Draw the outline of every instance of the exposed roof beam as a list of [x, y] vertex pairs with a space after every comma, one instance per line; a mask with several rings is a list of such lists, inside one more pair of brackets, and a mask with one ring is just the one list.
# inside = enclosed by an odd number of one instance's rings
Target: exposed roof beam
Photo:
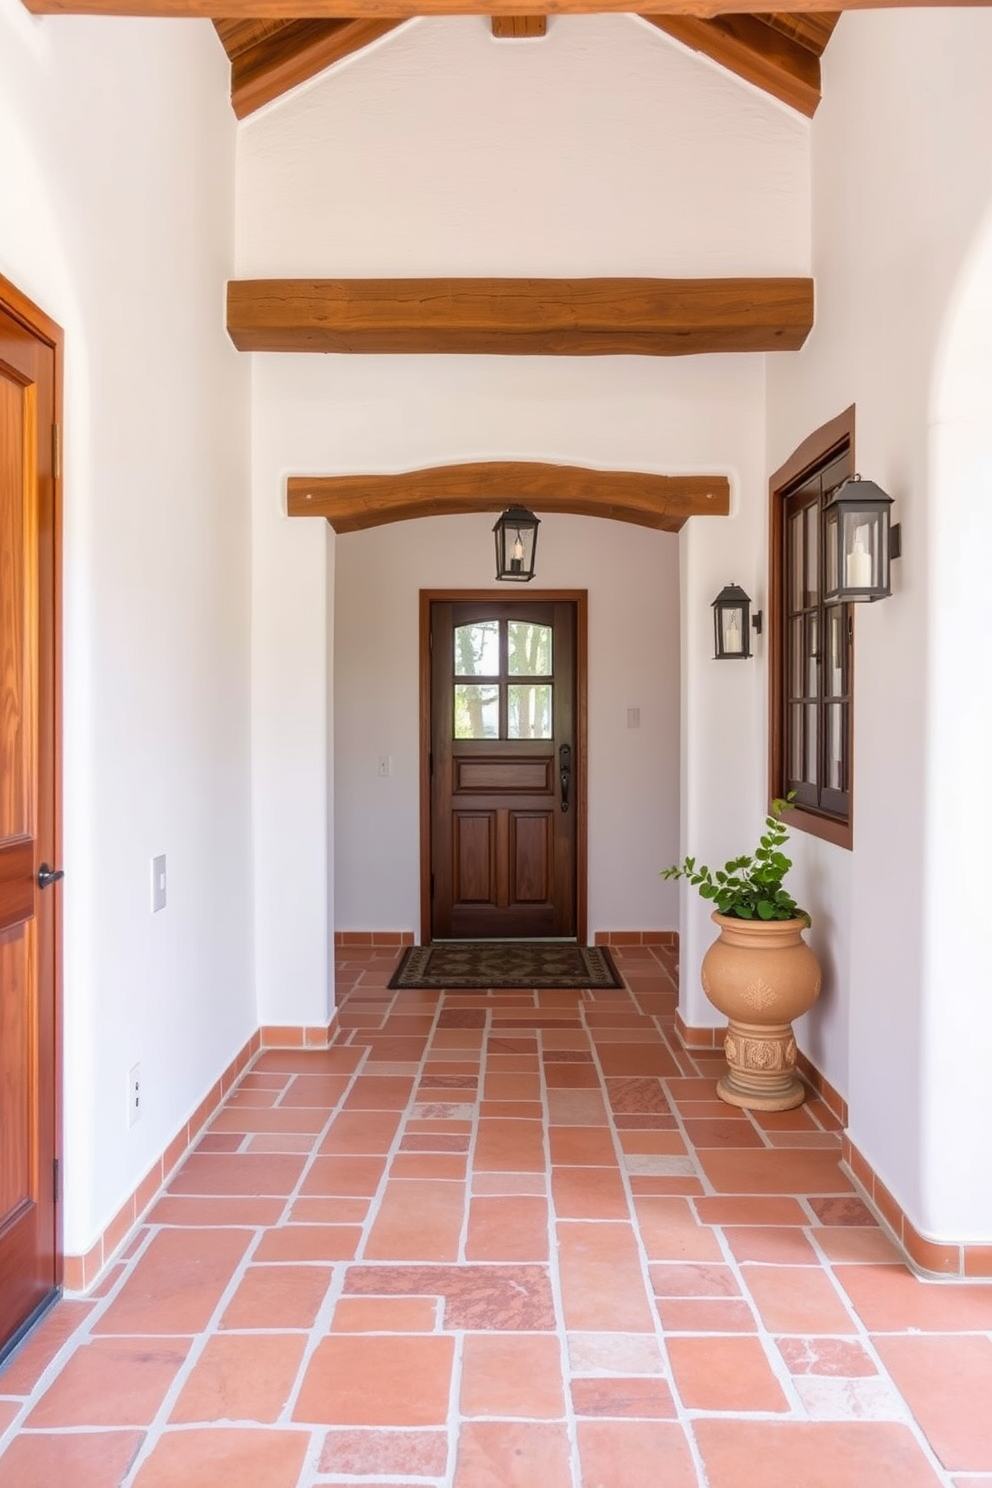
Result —
[[666, 476], [628, 471], [605, 471], [535, 462], [494, 461], [442, 466], [392, 474], [309, 477], [291, 477], [287, 483], [288, 509], [290, 516], [324, 516], [338, 534], [412, 518], [503, 510], [512, 498], [540, 511], [604, 517], [675, 533], [691, 515], [726, 515], [729, 510], [729, 481], [725, 475]]
[[518, 39], [545, 36], [547, 29], [547, 16], [543, 14], [536, 15], [517, 15], [491, 16], [491, 28], [493, 36], [498, 39]]
[[348, 55], [365, 47], [400, 24], [398, 19], [362, 19], [298, 20], [267, 26], [259, 37], [244, 46], [242, 24], [217, 23], [218, 32], [231, 60], [231, 99], [235, 114], [242, 118]]
[[508, 354], [513, 355], [657, 355], [794, 350], [802, 346], [813, 324], [813, 280], [805, 278], [655, 279], [635, 278], [519, 279], [444, 278], [440, 279], [262, 280], [230, 281], [227, 288], [227, 328], [239, 350], [284, 352]]
[[729, 16], [706, 20], [686, 16], [646, 14], [642, 17], [685, 45], [708, 56], [713, 60], [811, 118], [821, 100], [819, 57], [758, 15]]
[[[33, 14], [76, 14], [249, 19], [363, 18], [396, 19], [419, 15], [519, 15], [522, 0], [23, 0]], [[947, 8], [960, 3], [975, 6], [989, 6], [992, 0], [789, 0], [789, 12], [800, 14], [887, 8], [935, 7]], [[724, 14], [743, 14], [753, 12], [755, 0], [650, 0], [636, 7], [641, 13], [681, 15], [708, 18]], [[527, 0], [527, 11], [536, 14], [629, 12], [632, 0]]]

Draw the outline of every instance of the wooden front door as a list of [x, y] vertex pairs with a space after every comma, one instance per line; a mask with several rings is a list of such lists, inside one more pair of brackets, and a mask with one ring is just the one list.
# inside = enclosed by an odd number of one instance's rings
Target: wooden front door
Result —
[[490, 593], [475, 598], [437, 599], [430, 604], [430, 729], [429, 733], [430, 825], [429, 935], [431, 939], [573, 937], [585, 932], [579, 913], [578, 868], [585, 799], [579, 700], [580, 679], [578, 604], [576, 599], [538, 596], [509, 601]]
[[58, 1125], [57, 1064], [58, 1040], [57, 968], [60, 891], [56, 878], [45, 882], [59, 855], [57, 736], [57, 623], [59, 539], [54, 468], [58, 330], [0, 278], [0, 1354], [55, 1294], [62, 1274], [56, 1203]]

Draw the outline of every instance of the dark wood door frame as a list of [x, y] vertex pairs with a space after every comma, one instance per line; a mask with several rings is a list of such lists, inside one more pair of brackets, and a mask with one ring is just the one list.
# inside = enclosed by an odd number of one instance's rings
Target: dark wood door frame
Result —
[[437, 601], [483, 601], [497, 598], [504, 603], [517, 598], [522, 602], [568, 602], [575, 606], [575, 737], [574, 800], [576, 816], [576, 933], [579, 944], [584, 944], [587, 936], [588, 895], [588, 824], [587, 769], [588, 697], [587, 682], [588, 660], [588, 593], [584, 590], [532, 590], [518, 596], [492, 588], [464, 590], [421, 590], [420, 595], [420, 820], [421, 942], [427, 944], [431, 937], [431, 786], [430, 763], [431, 737], [431, 654], [430, 649], [431, 605]]
[[[0, 311], [37, 344], [39, 374], [33, 401], [35, 478], [37, 496], [36, 543], [27, 585], [34, 611], [37, 687], [31, 727], [37, 729], [33, 768], [38, 785], [37, 815], [32, 834], [36, 852], [52, 866], [62, 862], [62, 498], [61, 455], [63, 343], [62, 328], [0, 274]], [[61, 886], [37, 887], [38, 860], [29, 866], [28, 883], [33, 890], [38, 994], [32, 1038], [35, 1131], [29, 1156], [30, 1180], [43, 1214], [37, 1275], [13, 1331], [0, 1338], [1, 1359], [59, 1294], [63, 1278], [64, 1256], [60, 1172], [62, 1152], [62, 919]], [[6, 907], [10, 912], [10, 892], [20, 886], [0, 884], [8, 893]], [[13, 923], [17, 916], [8, 911], [7, 920]]]

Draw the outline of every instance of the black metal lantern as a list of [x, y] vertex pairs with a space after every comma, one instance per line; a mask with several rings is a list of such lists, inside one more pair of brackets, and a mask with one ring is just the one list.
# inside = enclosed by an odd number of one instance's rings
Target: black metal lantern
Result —
[[513, 506], [504, 511], [494, 526], [496, 557], [496, 579], [502, 581], [529, 582], [534, 576], [539, 519], [527, 509], [520, 506]]
[[826, 603], [873, 601], [890, 595], [890, 559], [897, 553], [892, 539], [898, 537], [899, 527], [890, 529], [890, 511], [893, 501], [875, 482], [854, 475], [843, 482], [829, 494], [824, 505], [826, 570], [824, 597]]
[[[751, 655], [750, 644], [751, 621], [750, 616], [751, 598], [735, 583], [725, 587], [713, 602], [715, 643], [715, 659], [746, 659]], [[756, 628], [760, 631], [760, 616], [755, 616]]]

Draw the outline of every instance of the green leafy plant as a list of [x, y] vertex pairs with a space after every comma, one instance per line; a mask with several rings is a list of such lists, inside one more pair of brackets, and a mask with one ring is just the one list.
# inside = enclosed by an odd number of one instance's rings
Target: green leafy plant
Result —
[[722, 868], [715, 871], [704, 865], [697, 866], [695, 858], [687, 856], [681, 865], [673, 865], [660, 872], [664, 879], [684, 879], [698, 888], [702, 897], [713, 902], [718, 913], [732, 918], [771, 921], [801, 918], [810, 923], [808, 914], [798, 907], [794, 899], [782, 885], [793, 863], [782, 850], [789, 837], [781, 818], [784, 811], [792, 807], [794, 791], [786, 799], [776, 798], [765, 821], [765, 830], [754, 853], [730, 860]]

